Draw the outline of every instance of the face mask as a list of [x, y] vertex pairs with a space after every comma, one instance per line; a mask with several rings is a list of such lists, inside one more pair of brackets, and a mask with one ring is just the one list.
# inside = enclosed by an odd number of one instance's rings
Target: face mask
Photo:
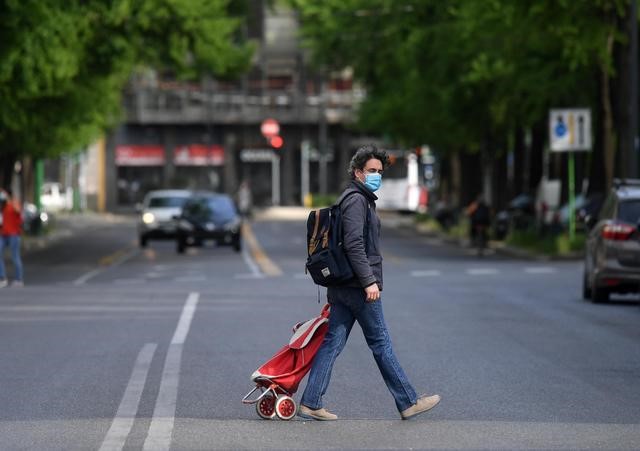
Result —
[[381, 185], [382, 175], [378, 173], [373, 173], [371, 174], [366, 174], [365, 181], [364, 185], [370, 190], [373, 192], [377, 191], [380, 187]]

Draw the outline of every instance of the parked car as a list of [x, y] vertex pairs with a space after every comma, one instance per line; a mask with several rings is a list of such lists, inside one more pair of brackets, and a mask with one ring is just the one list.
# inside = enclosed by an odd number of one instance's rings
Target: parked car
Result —
[[512, 229], [521, 230], [525, 230], [532, 226], [535, 222], [535, 216], [534, 199], [526, 193], [522, 193], [511, 200], [508, 204], [506, 210], [502, 210], [497, 213], [494, 219], [494, 237], [499, 240], [504, 239]]
[[627, 180], [615, 180], [614, 186], [607, 197], [597, 218], [587, 218], [587, 226], [589, 230], [586, 246], [583, 282], [583, 297], [598, 302], [605, 302], [609, 300], [609, 295], [614, 292], [621, 293], [640, 293], [640, 180]]
[[159, 190], [155, 191], [150, 191], [145, 197], [142, 204], [136, 207], [140, 214], [138, 225], [138, 230], [139, 246], [146, 247], [149, 240], [154, 239], [175, 239], [176, 235], [176, 223], [173, 216], [179, 215], [185, 202], [190, 196], [192, 192], [185, 190]]
[[229, 195], [207, 192], [200, 192], [195, 194], [186, 201], [178, 220], [176, 243], [178, 253], [183, 253], [188, 246], [201, 246], [210, 241], [214, 241], [219, 245], [231, 245], [237, 252], [241, 251], [241, 233], [242, 219], [232, 199]]
[[55, 182], [45, 182], [42, 186], [40, 200], [43, 210], [50, 212], [58, 212], [64, 210], [70, 210], [73, 205], [73, 193], [71, 189], [68, 190], [59, 183]]
[[[588, 196], [579, 193], [575, 198], [574, 211], [576, 222], [576, 227], [579, 229], [585, 225], [585, 219], [587, 216], [596, 217], [603, 202], [603, 196], [601, 193]], [[569, 203], [567, 202], [557, 212], [557, 219], [563, 228], [567, 228], [569, 223]]]

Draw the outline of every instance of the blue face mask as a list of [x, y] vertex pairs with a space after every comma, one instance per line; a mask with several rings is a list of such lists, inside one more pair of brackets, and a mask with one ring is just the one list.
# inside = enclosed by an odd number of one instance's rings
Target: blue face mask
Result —
[[365, 181], [364, 185], [370, 190], [373, 192], [377, 191], [380, 188], [382, 180], [382, 175], [378, 173], [369, 173], [371, 174], [366, 174]]

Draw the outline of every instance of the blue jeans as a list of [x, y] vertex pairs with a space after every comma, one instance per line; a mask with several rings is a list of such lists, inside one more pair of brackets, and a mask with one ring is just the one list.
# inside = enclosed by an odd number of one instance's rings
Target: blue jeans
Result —
[[4, 248], [7, 247], [10, 249], [11, 257], [15, 272], [15, 281], [23, 281], [23, 268], [20, 253], [20, 245], [21, 239], [20, 235], [0, 236], [0, 280], [7, 279], [4, 262]]
[[306, 388], [301, 399], [302, 404], [314, 410], [322, 408], [322, 398], [328, 387], [334, 362], [344, 347], [355, 321], [359, 323], [382, 376], [395, 401], [397, 408], [400, 412], [408, 408], [417, 401], [416, 392], [409, 382], [394, 353], [388, 331], [384, 320], [381, 299], [371, 303], [365, 302], [365, 291], [361, 288], [341, 288], [329, 288], [328, 295], [331, 308], [328, 330], [323, 342], [313, 362]]

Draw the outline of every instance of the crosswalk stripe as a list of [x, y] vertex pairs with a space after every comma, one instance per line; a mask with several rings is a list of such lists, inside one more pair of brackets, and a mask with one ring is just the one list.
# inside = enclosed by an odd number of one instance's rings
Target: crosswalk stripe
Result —
[[417, 270], [415, 271], [411, 271], [411, 273], [410, 273], [412, 277], [433, 277], [440, 276], [441, 272], [438, 270]]
[[555, 273], [556, 269], [552, 267], [528, 267], [523, 269], [525, 272], [531, 274], [544, 274]]
[[499, 274], [499, 272], [501, 272], [494, 268], [474, 268], [466, 270], [467, 274], [476, 276], [477, 275], [494, 275]]

